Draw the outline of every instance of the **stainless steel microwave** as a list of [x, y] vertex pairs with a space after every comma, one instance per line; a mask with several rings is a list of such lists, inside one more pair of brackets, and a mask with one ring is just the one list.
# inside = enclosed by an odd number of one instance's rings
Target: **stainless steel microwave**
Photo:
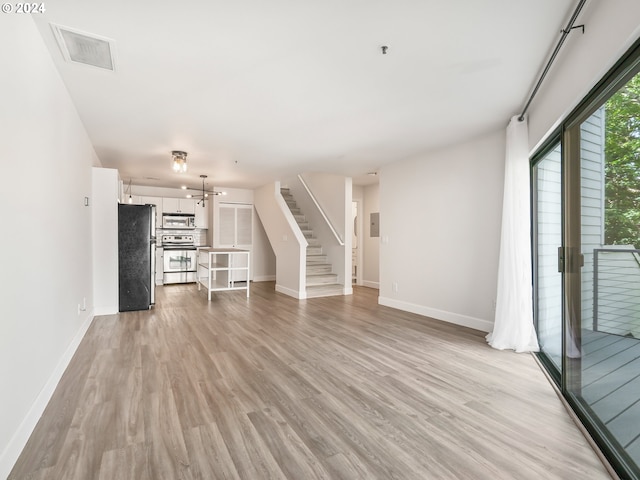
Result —
[[195, 215], [191, 214], [179, 214], [171, 213], [169, 214], [163, 214], [162, 221], [162, 228], [167, 229], [195, 229]]

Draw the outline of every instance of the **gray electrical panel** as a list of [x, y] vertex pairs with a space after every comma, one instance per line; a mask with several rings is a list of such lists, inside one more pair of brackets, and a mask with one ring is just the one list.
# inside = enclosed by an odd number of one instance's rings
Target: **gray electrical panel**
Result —
[[370, 214], [370, 237], [379, 237], [380, 235], [379, 224], [379, 212], [375, 212]]

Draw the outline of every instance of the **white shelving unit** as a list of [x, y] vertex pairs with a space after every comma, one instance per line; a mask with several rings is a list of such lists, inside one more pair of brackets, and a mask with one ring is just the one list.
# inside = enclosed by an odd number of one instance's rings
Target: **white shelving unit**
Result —
[[249, 297], [250, 293], [249, 285], [250, 251], [231, 248], [198, 248], [198, 291], [203, 285], [207, 290], [208, 301], [211, 301], [211, 292], [217, 291], [246, 290], [246, 296]]

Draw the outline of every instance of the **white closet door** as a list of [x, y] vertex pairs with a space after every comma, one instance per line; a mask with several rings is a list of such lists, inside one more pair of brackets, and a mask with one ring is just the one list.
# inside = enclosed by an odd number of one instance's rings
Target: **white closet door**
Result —
[[238, 246], [250, 246], [252, 243], [252, 206], [247, 207], [239, 207], [236, 211], [236, 233], [237, 231], [236, 240]]
[[233, 247], [236, 243], [236, 210], [235, 206], [221, 206], [219, 208], [219, 242], [221, 247]]

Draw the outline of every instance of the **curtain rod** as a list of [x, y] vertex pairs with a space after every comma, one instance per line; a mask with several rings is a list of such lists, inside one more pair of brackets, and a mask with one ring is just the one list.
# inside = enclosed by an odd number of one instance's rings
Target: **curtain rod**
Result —
[[578, 26], [574, 26], [574, 24], [583, 7], [587, 0], [580, 0], [569, 21], [566, 28], [561, 31], [561, 36], [548, 62], [545, 67], [522, 112], [518, 119], [519, 121], [523, 121], [526, 113], [529, 107], [557, 56], [566, 38], [573, 29], [582, 27], [583, 32], [584, 34], [584, 25]]

